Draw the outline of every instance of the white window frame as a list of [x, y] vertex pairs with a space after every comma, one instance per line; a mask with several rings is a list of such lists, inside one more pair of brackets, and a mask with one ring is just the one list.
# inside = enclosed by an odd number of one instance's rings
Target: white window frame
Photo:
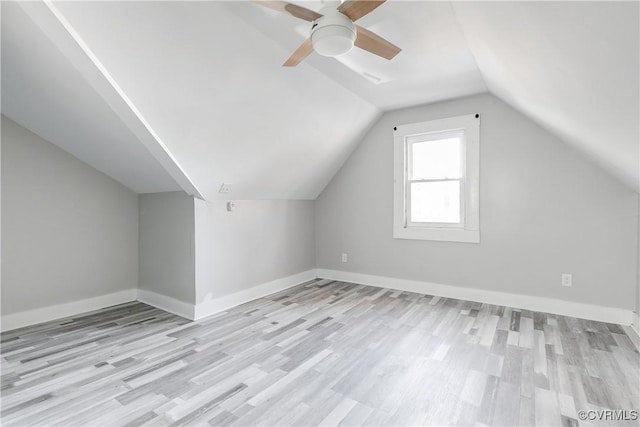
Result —
[[[394, 129], [394, 218], [393, 237], [399, 239], [408, 239], [476, 243], [480, 243], [479, 214], [479, 140], [480, 117], [476, 114], [460, 116], [397, 126]], [[410, 223], [408, 216], [410, 207], [409, 192], [409, 172], [408, 151], [418, 136], [422, 140], [446, 138], [448, 133], [462, 133], [463, 171], [461, 181], [461, 222], [456, 224], [438, 223]], [[408, 141], [414, 139], [412, 143]]]

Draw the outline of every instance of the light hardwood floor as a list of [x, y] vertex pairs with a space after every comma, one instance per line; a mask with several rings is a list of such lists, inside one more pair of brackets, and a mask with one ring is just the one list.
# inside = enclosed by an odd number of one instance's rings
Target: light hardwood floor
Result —
[[620, 326], [504, 307], [323, 280], [316, 280], [193, 323], [141, 303], [130, 303], [76, 317], [2, 333], [2, 425], [25, 425], [425, 425], [577, 425], [581, 424], [638, 425], [638, 421], [585, 422], [578, 420], [578, 410], [597, 409], [639, 410], [639, 353]]

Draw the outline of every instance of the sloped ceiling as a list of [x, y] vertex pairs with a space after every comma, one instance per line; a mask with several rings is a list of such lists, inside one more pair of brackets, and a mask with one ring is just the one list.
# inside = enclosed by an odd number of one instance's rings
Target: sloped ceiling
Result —
[[[169, 149], [207, 199], [223, 197], [248, 198], [315, 199], [362, 137], [363, 133], [380, 114], [379, 109], [363, 100], [312, 67], [305, 66], [285, 75], [278, 58], [286, 56], [287, 52], [267, 39], [254, 28], [227, 10], [228, 5], [216, 2], [103, 2], [77, 3], [69, 2], [56, 5], [167, 145]], [[222, 183], [232, 183], [230, 195], [220, 195], [218, 191]]]
[[120, 182], [138, 193], [181, 190], [175, 181], [116, 115], [107, 104], [89, 84], [82, 75], [42, 32], [18, 5], [10, 2], [3, 2], [1, 43], [2, 59], [2, 113]]
[[[280, 65], [304, 39], [309, 24], [247, 2], [55, 2], [51, 8], [88, 55], [99, 59], [101, 70], [129, 101], [124, 107], [111, 106], [131, 129], [123, 111], [130, 108], [161, 145], [168, 155], [205, 198], [280, 198], [315, 199], [382, 111], [490, 91], [575, 146], [633, 188], [638, 189], [638, 3], [597, 2], [404, 2], [391, 0], [358, 22], [404, 48], [393, 61], [383, 60], [355, 49], [338, 60], [312, 55], [296, 68], [284, 68]], [[64, 54], [60, 38], [32, 12], [30, 16]], [[217, 192], [223, 181], [232, 183], [232, 192], [224, 196]], [[45, 113], [29, 111], [33, 126], [37, 126]], [[25, 88], [34, 77], [18, 73]], [[319, 11], [320, 2], [303, 2], [306, 7]], [[48, 81], [56, 81], [61, 71], [51, 70]], [[97, 91], [104, 98], [112, 95], [108, 90]], [[127, 155], [114, 161], [127, 163]], [[5, 48], [2, 52], [4, 82]]]
[[640, 109], [640, 68], [639, 2], [595, 2], [529, 2], [453, 3], [454, 9], [489, 89], [492, 93], [580, 150], [636, 191], [640, 191]]

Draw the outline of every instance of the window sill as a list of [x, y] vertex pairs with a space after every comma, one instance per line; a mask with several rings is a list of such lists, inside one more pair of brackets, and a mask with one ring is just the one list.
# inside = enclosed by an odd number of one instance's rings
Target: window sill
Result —
[[437, 241], [442, 241], [466, 243], [480, 243], [480, 230], [460, 229], [429, 228], [409, 227], [394, 227], [393, 238], [398, 239], [424, 240]]

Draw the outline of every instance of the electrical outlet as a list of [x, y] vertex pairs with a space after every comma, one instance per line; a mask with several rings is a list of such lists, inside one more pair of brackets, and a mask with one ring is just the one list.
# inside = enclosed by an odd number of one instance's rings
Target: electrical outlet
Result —
[[341, 255], [341, 259], [342, 263], [347, 263], [348, 261], [348, 254], [346, 253], [342, 253]]
[[223, 183], [220, 188], [219, 191], [219, 193], [229, 193], [231, 190], [231, 183]]
[[572, 275], [570, 274], [563, 273], [561, 276], [561, 285], [567, 287], [571, 287], [572, 285]]

